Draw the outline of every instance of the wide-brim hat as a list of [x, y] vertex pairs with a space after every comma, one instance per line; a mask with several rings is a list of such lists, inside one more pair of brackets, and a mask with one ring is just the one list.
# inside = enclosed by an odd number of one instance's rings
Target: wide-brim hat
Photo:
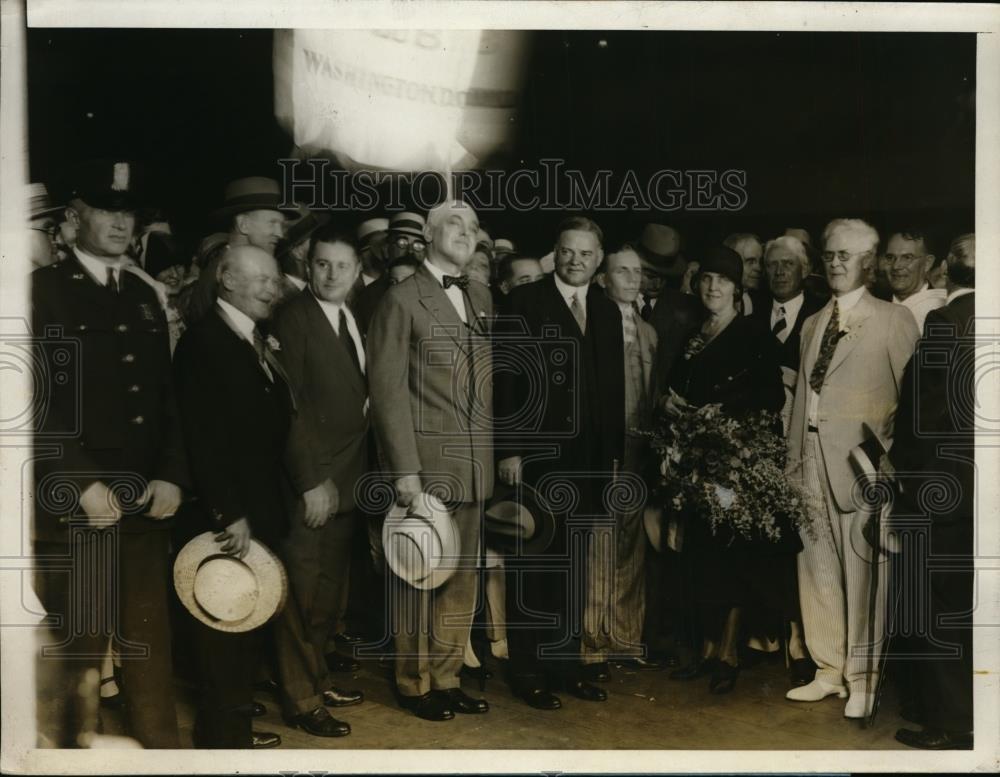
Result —
[[37, 182], [27, 184], [26, 191], [26, 198], [28, 205], [28, 209], [29, 219], [35, 219], [61, 212], [65, 210], [65, 206], [54, 204], [44, 183]]
[[389, 512], [383, 525], [382, 538], [386, 560], [391, 570], [400, 578], [415, 588], [422, 590], [431, 590], [440, 586], [453, 575], [460, 561], [461, 547], [458, 531], [453, 518], [439, 499], [431, 494], [419, 493], [407, 508], [396, 504]]
[[557, 518], [540, 494], [529, 485], [523, 483], [511, 488], [502, 489], [495, 494], [484, 510], [484, 518], [486, 542], [495, 549], [519, 555], [536, 555], [544, 552], [553, 542], [557, 529]]
[[686, 261], [680, 252], [681, 244], [680, 235], [676, 229], [666, 225], [651, 223], [646, 224], [636, 244], [640, 257], [658, 273], [667, 276], [682, 276], [686, 269]]
[[426, 222], [422, 216], [416, 213], [410, 212], [400, 212], [392, 216], [389, 220], [388, 230], [390, 237], [401, 234], [424, 240], [424, 229]]
[[289, 214], [298, 212], [298, 207], [286, 205], [280, 185], [276, 180], [264, 177], [245, 177], [230, 182], [225, 188], [223, 205], [212, 214], [212, 219], [218, 221], [229, 219], [239, 214], [257, 210], [273, 210]]
[[134, 161], [117, 158], [104, 158], [79, 162], [72, 170], [69, 200], [79, 199], [91, 207], [112, 211], [135, 211], [146, 205], [141, 194], [141, 178], [144, 172]]
[[513, 254], [517, 252], [514, 242], [509, 239], [503, 238], [499, 238], [493, 241], [492, 249], [495, 258], [499, 258], [509, 254]]
[[282, 563], [265, 545], [251, 538], [248, 553], [241, 559], [223, 552], [212, 531], [208, 531], [195, 537], [182, 548], [174, 564], [174, 585], [181, 602], [194, 617], [214, 629], [225, 632], [247, 632], [262, 626], [283, 609], [287, 594], [287, 577]]

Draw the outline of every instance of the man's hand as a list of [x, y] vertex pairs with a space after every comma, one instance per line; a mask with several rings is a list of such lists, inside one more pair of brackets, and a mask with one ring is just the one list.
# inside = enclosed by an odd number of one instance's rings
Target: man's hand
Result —
[[303, 493], [304, 507], [304, 522], [306, 526], [313, 529], [321, 527], [326, 521], [330, 513], [330, 495], [325, 482]]
[[498, 465], [498, 472], [500, 480], [505, 484], [511, 486], [515, 486], [521, 484], [522, 468], [522, 458], [519, 456], [513, 456], [501, 460]]
[[328, 515], [332, 517], [339, 511], [339, 506], [340, 502], [339, 495], [339, 491], [336, 485], [330, 478], [325, 481], [325, 486], [329, 496], [330, 509]]
[[221, 551], [242, 559], [249, 550], [251, 537], [250, 527], [246, 518], [240, 518], [227, 526], [225, 530], [216, 534], [215, 540], [222, 545]]
[[174, 515], [181, 504], [182, 494], [180, 487], [167, 481], [157, 480], [151, 480], [139, 501], [140, 504], [151, 503], [146, 514], [156, 520], [168, 518]]
[[122, 515], [122, 509], [116, 496], [107, 487], [102, 481], [94, 481], [81, 494], [79, 502], [80, 507], [85, 513], [91, 526], [99, 527], [112, 525], [120, 520]]
[[422, 489], [420, 479], [418, 475], [407, 475], [396, 480], [395, 485], [397, 496], [397, 503], [403, 506], [409, 506]]

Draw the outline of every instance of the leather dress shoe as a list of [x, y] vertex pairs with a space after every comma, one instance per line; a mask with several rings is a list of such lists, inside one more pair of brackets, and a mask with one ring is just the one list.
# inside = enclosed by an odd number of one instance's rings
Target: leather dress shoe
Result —
[[272, 732], [254, 731], [251, 734], [251, 747], [255, 749], [264, 749], [278, 747], [281, 743], [281, 737], [277, 734]]
[[811, 702], [818, 701], [834, 694], [842, 699], [848, 697], [848, 690], [842, 685], [831, 685], [816, 677], [812, 682], [804, 686], [793, 688], [786, 693], [786, 699], [797, 701], [807, 701]]
[[352, 645], [360, 643], [365, 640], [362, 636], [345, 632], [341, 632], [334, 636], [334, 641], [341, 644], [348, 645]]
[[716, 665], [713, 671], [709, 684], [709, 692], [719, 695], [731, 692], [735, 686], [738, 677], [740, 672], [740, 666], [735, 666], [725, 661], [720, 660]]
[[641, 671], [657, 671], [662, 670], [665, 666], [676, 665], [676, 658], [673, 664], [669, 664], [666, 660], [649, 657], [649, 658], [639, 656], [634, 658], [628, 659], [622, 662], [624, 666]]
[[668, 677], [672, 680], [689, 680], [698, 678], [709, 674], [714, 668], [718, 659], [702, 659], [693, 663], [678, 668], [672, 671]]
[[445, 704], [452, 710], [457, 713], [466, 714], [481, 714], [489, 711], [489, 705], [485, 699], [476, 699], [469, 696], [459, 688], [454, 688], [435, 692], [444, 697]]
[[606, 691], [584, 680], [567, 681], [563, 690], [578, 698], [587, 701], [601, 702], [606, 701], [607, 697]]
[[484, 679], [488, 680], [493, 678], [493, 672], [484, 666], [477, 667], [473, 667], [463, 663], [462, 669], [460, 671], [461, 676], [474, 680]]
[[254, 701], [251, 705], [251, 717], [261, 717], [267, 714], [267, 709], [264, 704]]
[[254, 691], [267, 693], [274, 696], [278, 696], [280, 689], [276, 681], [272, 679], [268, 679], [256, 682], [252, 686]]
[[593, 663], [583, 665], [582, 674], [586, 681], [593, 683], [596, 682], [609, 682], [611, 678], [610, 667], [608, 661]]
[[867, 717], [872, 709], [874, 704], [874, 694], [867, 694], [863, 692], [852, 692], [845, 707], [844, 716], [848, 718], [858, 719]]
[[353, 658], [335, 653], [326, 654], [326, 662], [328, 667], [331, 672], [352, 672], [359, 671], [361, 667], [359, 662]]
[[450, 707], [446, 696], [430, 692], [421, 696], [416, 697], [410, 696], [400, 696], [399, 701], [401, 707], [412, 712], [419, 718], [430, 721], [446, 721], [454, 718], [454, 713]]
[[561, 701], [557, 696], [542, 688], [527, 688], [517, 692], [516, 695], [532, 708], [542, 710], [556, 710], [561, 708]]
[[950, 732], [939, 729], [928, 728], [921, 731], [916, 731], [908, 729], [898, 729], [895, 735], [896, 740], [910, 747], [928, 750], [973, 750], [973, 733], [962, 733]]
[[323, 706], [318, 706], [310, 712], [286, 718], [286, 722], [291, 726], [300, 728], [310, 735], [322, 737], [341, 737], [351, 734], [350, 724], [332, 717]]
[[813, 681], [815, 677], [816, 667], [815, 663], [809, 658], [800, 658], [792, 660], [790, 670], [790, 678], [792, 687], [799, 687], [807, 685]]
[[364, 692], [351, 690], [351, 691], [340, 689], [336, 687], [331, 687], [330, 689], [323, 691], [322, 695], [324, 704], [329, 707], [345, 707], [360, 704], [364, 699]]

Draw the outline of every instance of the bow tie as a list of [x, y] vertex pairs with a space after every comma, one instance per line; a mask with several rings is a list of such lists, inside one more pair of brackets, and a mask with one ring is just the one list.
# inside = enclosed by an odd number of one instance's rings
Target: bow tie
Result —
[[463, 291], [467, 289], [469, 282], [468, 276], [459, 276], [443, 275], [443, 285], [444, 289], [448, 289], [453, 285], [457, 286]]

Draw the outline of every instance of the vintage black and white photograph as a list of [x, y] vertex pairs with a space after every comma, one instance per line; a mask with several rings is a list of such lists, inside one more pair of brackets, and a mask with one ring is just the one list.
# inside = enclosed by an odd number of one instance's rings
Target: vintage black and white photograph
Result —
[[[304, 4], [302, 8], [151, 2], [148, 20], [126, 3], [95, 4], [92, 17], [67, 3], [4, 1], [2, 326], [4, 771], [29, 772], [535, 771], [567, 758], [565, 771], [997, 770], [997, 374], [998, 55], [996, 7], [899, 4], [893, 13], [844, 4], [768, 4], [461, 3]], [[988, 262], [977, 302], [977, 232]]]

